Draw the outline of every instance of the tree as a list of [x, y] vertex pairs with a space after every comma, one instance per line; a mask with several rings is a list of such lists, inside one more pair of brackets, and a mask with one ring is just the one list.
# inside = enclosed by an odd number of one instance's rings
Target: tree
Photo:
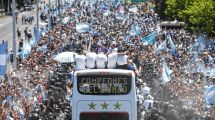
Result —
[[165, 13], [164, 12], [167, 6], [168, 5], [164, 2], [167, 0], [154, 0], [155, 2], [155, 12], [158, 13], [161, 19], [164, 20], [166, 19]]
[[209, 33], [214, 31], [215, 29], [215, 21], [214, 23], [215, 17], [215, 2], [212, 0], [196, 0], [191, 3], [193, 4], [188, 4], [186, 8], [186, 9], [179, 11], [178, 17], [184, 20], [188, 23], [189, 26], [187, 26], [193, 30], [193, 31], [200, 32], [204, 32]]
[[215, 17], [215, 1], [213, 0], [165, 0], [166, 6], [165, 13], [165, 17], [169, 20], [174, 20], [176, 19], [181, 21], [185, 21], [187, 24], [189, 29], [193, 30], [194, 32], [198, 32], [203, 33], [201, 32], [206, 32], [207, 34], [212, 33], [215, 31], [215, 21], [214, 23]]

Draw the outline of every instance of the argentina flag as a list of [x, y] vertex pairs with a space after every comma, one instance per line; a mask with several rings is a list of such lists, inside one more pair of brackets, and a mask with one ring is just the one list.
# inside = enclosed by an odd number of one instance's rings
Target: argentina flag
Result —
[[154, 43], [155, 41], [156, 43], [156, 39], [157, 31], [155, 31], [153, 32], [147, 36], [141, 39], [141, 41], [143, 44], [144, 45], [149, 45]]
[[207, 88], [206, 89], [204, 92], [205, 100], [206, 100], [206, 104], [209, 105], [215, 104], [215, 86], [213, 85], [212, 85]]
[[160, 44], [156, 50], [156, 52], [165, 51], [167, 49], [166, 40], [164, 41]]
[[132, 27], [129, 33], [130, 36], [140, 35], [141, 33], [141, 29], [137, 22], [135, 22]]
[[90, 30], [90, 25], [86, 23], [77, 23], [76, 26], [76, 31], [79, 33], [89, 32]]
[[172, 54], [174, 56], [176, 56], [177, 53], [176, 48], [173, 42], [170, 34], [168, 32], [167, 39], [169, 40]]
[[8, 43], [7, 42], [5, 43], [0, 44], [0, 77], [4, 77], [6, 73], [7, 67], [7, 61], [6, 63], [8, 54], [7, 47], [8, 49]]
[[170, 81], [171, 79], [170, 75], [171, 75], [173, 71], [171, 70], [170, 69], [167, 65], [166, 61], [167, 60], [163, 58], [162, 72], [162, 84], [164, 84]]

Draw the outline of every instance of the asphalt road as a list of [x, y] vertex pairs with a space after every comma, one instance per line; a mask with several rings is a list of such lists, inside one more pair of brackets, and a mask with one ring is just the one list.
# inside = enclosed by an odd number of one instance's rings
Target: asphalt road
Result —
[[[8, 41], [8, 46], [9, 46], [8, 50], [9, 49], [13, 47], [13, 22], [12, 24], [13, 19], [12, 16], [1, 16], [0, 19], [0, 44], [4, 39], [4, 41]], [[16, 25], [16, 29], [18, 26], [21, 30], [21, 37], [24, 38], [24, 30], [27, 26], [28, 28], [28, 29], [32, 31], [33, 34], [33, 26], [36, 25], [36, 6], [35, 9], [30, 11], [19, 12], [18, 19], [18, 21]], [[33, 14], [35, 19], [32, 25], [26, 24], [27, 25], [22, 25], [22, 16], [24, 15], [29, 16], [27, 15], [31, 15]], [[51, 0], [51, 5], [55, 5], [56, 0]], [[19, 45], [18, 44], [20, 40], [19, 41], [16, 35], [17, 45]], [[46, 1], [46, 4], [48, 4], [48, 0], [44, 0]], [[39, 4], [40, 7], [41, 4]], [[44, 4], [42, 5], [43, 7], [44, 5]], [[16, 47], [18, 48], [18, 46]]]

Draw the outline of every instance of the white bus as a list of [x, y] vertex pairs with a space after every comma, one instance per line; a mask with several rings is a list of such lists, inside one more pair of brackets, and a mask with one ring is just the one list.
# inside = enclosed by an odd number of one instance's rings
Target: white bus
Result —
[[71, 101], [72, 101], [72, 120], [137, 120], [137, 99], [136, 95], [135, 76], [133, 72], [129, 70], [109, 69], [89, 69], [87, 70], [76, 71], [74, 75], [73, 89], [73, 93]]

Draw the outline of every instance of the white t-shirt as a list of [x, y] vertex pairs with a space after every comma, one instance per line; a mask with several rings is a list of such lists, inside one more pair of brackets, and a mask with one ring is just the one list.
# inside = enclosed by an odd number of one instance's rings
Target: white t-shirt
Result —
[[145, 100], [143, 104], [143, 105], [145, 108], [146, 109], [150, 108], [149, 107], [149, 105], [150, 103], [152, 108], [153, 106], [154, 101], [152, 100]]
[[92, 68], [90, 69], [95, 68], [96, 64], [95, 62], [96, 60], [96, 53], [87, 53], [86, 56], [86, 64], [87, 68]]
[[81, 70], [85, 69], [86, 60], [86, 56], [84, 55], [80, 55], [76, 54], [75, 57], [75, 59], [74, 59], [76, 63], [75, 68], [75, 70]]
[[96, 57], [96, 65], [98, 69], [104, 69], [106, 67], [105, 62], [107, 62], [107, 56], [103, 54], [97, 54]]
[[114, 53], [110, 53], [108, 56], [108, 62], [107, 67], [108, 69], [112, 69], [116, 68], [117, 58], [118, 60], [118, 55], [115, 51]]
[[146, 86], [142, 88], [141, 91], [143, 96], [148, 95], [150, 92], [150, 88], [147, 86]]
[[139, 103], [139, 104], [143, 104], [144, 100], [144, 97], [143, 96], [139, 94], [138, 96], [137, 94], [137, 96]]
[[123, 54], [122, 55], [118, 55], [117, 64], [118, 65], [123, 65], [127, 64], [127, 62], [128, 56]]

